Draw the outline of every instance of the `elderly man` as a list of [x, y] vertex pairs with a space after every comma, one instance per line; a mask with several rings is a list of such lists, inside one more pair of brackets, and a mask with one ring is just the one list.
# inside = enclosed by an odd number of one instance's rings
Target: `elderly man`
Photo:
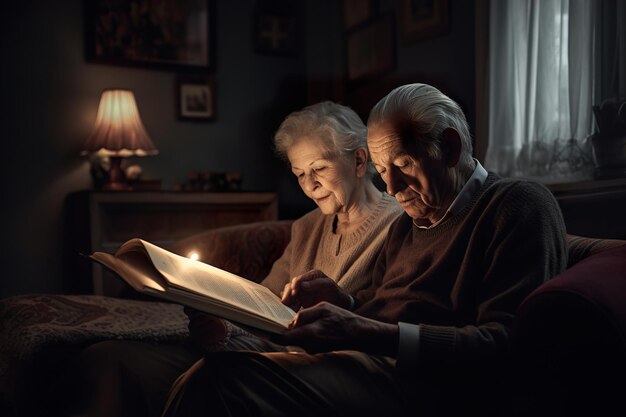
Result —
[[303, 346], [307, 353], [267, 353], [235, 352], [210, 355], [201, 369], [188, 373], [175, 388], [167, 414], [180, 416], [221, 415], [424, 415], [438, 412], [455, 401], [463, 411], [470, 393], [483, 395], [473, 405], [489, 403], [494, 396], [489, 383], [505, 361], [511, 327], [518, 304], [535, 288], [566, 267], [565, 227], [557, 203], [546, 188], [530, 181], [503, 179], [486, 171], [472, 155], [471, 139], [465, 116], [454, 101], [430, 85], [412, 84], [395, 88], [372, 109], [368, 121], [368, 143], [373, 163], [392, 194], [406, 211], [392, 226], [375, 266], [372, 283], [353, 298], [317, 270], [294, 278], [283, 294], [283, 302], [300, 309], [289, 330], [275, 339], [283, 344]]

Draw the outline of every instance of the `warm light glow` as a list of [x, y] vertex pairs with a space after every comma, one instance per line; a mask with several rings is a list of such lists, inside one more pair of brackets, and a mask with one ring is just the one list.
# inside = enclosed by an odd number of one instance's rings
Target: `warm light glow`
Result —
[[159, 153], [142, 123], [133, 93], [128, 90], [105, 90], [101, 97], [94, 127], [84, 146], [84, 153], [98, 152], [103, 155], [124, 157], [134, 155], [138, 156], [153, 155]]
[[196, 252], [191, 252], [188, 256], [188, 258], [194, 261], [197, 261], [199, 258], [199, 254]]

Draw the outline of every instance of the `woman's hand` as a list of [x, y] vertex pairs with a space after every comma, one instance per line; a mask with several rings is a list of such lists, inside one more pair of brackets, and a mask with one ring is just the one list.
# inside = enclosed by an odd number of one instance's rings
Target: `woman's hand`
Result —
[[319, 270], [312, 270], [301, 275], [294, 277], [290, 282], [286, 284], [281, 295], [281, 301], [286, 305], [297, 311], [301, 308], [311, 306], [323, 301], [348, 309], [352, 302], [351, 297], [332, 280]]
[[227, 327], [223, 320], [210, 314], [199, 311], [189, 307], [184, 307], [184, 311], [189, 319], [188, 327], [191, 339], [202, 348], [206, 350], [212, 350], [216, 346], [223, 343], [226, 339], [228, 332]]
[[312, 307], [300, 310], [293, 319], [288, 330], [279, 335], [272, 337], [275, 342], [287, 345], [295, 345], [304, 348], [307, 352], [314, 353], [338, 350], [356, 350], [372, 354], [380, 354], [394, 357], [397, 355], [399, 331], [397, 325], [385, 323], [366, 318], [326, 302], [322, 302]]

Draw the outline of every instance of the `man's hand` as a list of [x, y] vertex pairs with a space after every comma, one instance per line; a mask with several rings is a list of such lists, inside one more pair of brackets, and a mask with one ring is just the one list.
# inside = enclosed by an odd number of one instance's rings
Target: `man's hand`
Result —
[[202, 348], [206, 350], [211, 350], [217, 345], [225, 341], [228, 331], [226, 325], [223, 320], [210, 314], [199, 311], [188, 307], [184, 307], [184, 311], [189, 319], [188, 327], [191, 339]]
[[372, 354], [380, 354], [394, 357], [397, 355], [399, 331], [397, 325], [380, 322], [357, 315], [344, 309], [328, 303], [323, 302], [311, 307], [300, 310], [293, 319], [288, 330], [279, 335], [273, 337], [274, 341], [281, 344], [299, 346], [311, 353], [326, 352], [336, 350], [356, 350]]
[[347, 309], [351, 303], [351, 297], [331, 279], [322, 272], [318, 270], [312, 270], [301, 275], [294, 277], [290, 282], [286, 284], [281, 295], [282, 303], [297, 311], [302, 307], [308, 307], [316, 304], [320, 302], [325, 301]]

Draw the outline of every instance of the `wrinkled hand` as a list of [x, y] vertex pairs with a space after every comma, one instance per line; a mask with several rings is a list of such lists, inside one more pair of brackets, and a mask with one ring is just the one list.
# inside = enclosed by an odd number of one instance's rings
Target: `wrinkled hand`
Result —
[[282, 344], [300, 346], [310, 353], [315, 353], [339, 350], [356, 350], [372, 354], [380, 354], [390, 356], [397, 356], [399, 326], [377, 321], [357, 315], [349, 311], [326, 302], [322, 302], [312, 307], [300, 310], [293, 319], [289, 328], [281, 334], [273, 336], [273, 341]]
[[297, 311], [302, 307], [308, 307], [323, 301], [345, 308], [349, 308], [351, 301], [351, 297], [331, 279], [322, 272], [318, 270], [312, 270], [301, 275], [294, 277], [290, 282], [286, 284], [281, 295], [281, 301], [286, 305]]
[[210, 350], [225, 340], [228, 331], [226, 325], [223, 320], [210, 314], [199, 311], [188, 307], [184, 307], [184, 311], [189, 319], [188, 327], [191, 339], [202, 348]]

